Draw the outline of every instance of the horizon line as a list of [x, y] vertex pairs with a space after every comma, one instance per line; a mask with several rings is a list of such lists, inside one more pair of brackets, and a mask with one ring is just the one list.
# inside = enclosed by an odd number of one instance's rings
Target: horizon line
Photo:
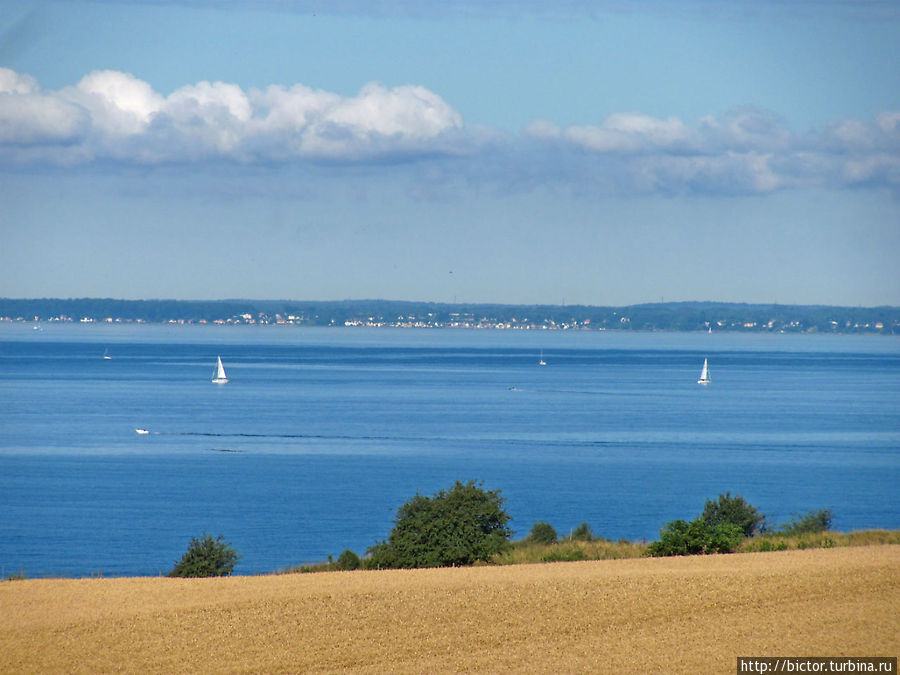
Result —
[[374, 298], [351, 298], [322, 300], [279, 298], [221, 298], [217, 299], [205, 298], [118, 298], [109, 296], [54, 297], [0, 297], [0, 301], [26, 302], [31, 301], [59, 301], [64, 302], [87, 301], [140, 302], [213, 303], [326, 303], [332, 304], [343, 303], [394, 303], [431, 305], [457, 307], [496, 306], [513, 307], [533, 307], [556, 308], [573, 307], [596, 308], [626, 308], [674, 305], [729, 305], [753, 307], [799, 307], [849, 309], [881, 309], [900, 310], [900, 305], [883, 304], [879, 305], [847, 305], [820, 303], [799, 303], [708, 300], [666, 300], [620, 304], [560, 303], [481, 301], [471, 302]]

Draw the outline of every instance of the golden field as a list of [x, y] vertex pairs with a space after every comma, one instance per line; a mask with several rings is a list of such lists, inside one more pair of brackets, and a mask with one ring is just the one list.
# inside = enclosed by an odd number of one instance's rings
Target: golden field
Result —
[[900, 546], [886, 545], [762, 553], [427, 570], [342, 572], [205, 579], [134, 578], [17, 580], [0, 583], [0, 671], [5, 673], [192, 672], [292, 673], [297, 672], [425, 673], [436, 672], [735, 672], [736, 656], [896, 656], [900, 650]]

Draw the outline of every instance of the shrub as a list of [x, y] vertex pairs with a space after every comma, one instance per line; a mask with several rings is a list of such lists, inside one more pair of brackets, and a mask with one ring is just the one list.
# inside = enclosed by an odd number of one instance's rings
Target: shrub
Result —
[[548, 522], [538, 522], [533, 525], [527, 539], [528, 541], [540, 544], [552, 544], [556, 542], [558, 537], [557, 533], [553, 527]]
[[362, 561], [364, 569], [373, 569], [375, 570], [397, 568], [401, 566], [398, 563], [398, 557], [388, 541], [383, 540], [367, 549], [367, 557]]
[[337, 569], [346, 571], [359, 569], [361, 564], [359, 556], [347, 548], [338, 558], [337, 563]]
[[739, 526], [746, 537], [765, 531], [765, 515], [757, 512], [757, 509], [749, 504], [739, 495], [732, 497], [728, 491], [725, 495], [720, 494], [716, 501], [707, 500], [701, 518], [710, 526], [715, 526], [721, 524], [733, 524]]
[[722, 523], [710, 526], [702, 517], [689, 522], [678, 520], [672, 521], [660, 530], [660, 540], [649, 545], [647, 551], [649, 556], [669, 556], [717, 553], [730, 553], [742, 542], [743, 534], [739, 526], [728, 523]]
[[506, 526], [511, 517], [501, 508], [503, 501], [498, 491], [485, 491], [472, 481], [465, 484], [458, 481], [449, 491], [442, 490], [431, 497], [416, 495], [398, 509], [393, 528], [387, 540], [379, 543], [369, 549], [368, 567], [377, 569], [389, 567], [407, 568], [470, 565], [477, 561], [486, 561], [508, 546], [511, 532]]
[[780, 528], [782, 532], [788, 535], [792, 535], [811, 534], [825, 532], [829, 530], [833, 519], [833, 512], [829, 509], [822, 509], [818, 510], [811, 510], [799, 518], [795, 517], [789, 524], [783, 525]]
[[594, 534], [587, 522], [583, 522], [571, 533], [570, 538], [576, 541], [585, 541], [590, 542], [594, 540]]
[[232, 548], [230, 543], [223, 541], [222, 534], [215, 538], [205, 534], [201, 539], [192, 538], [185, 553], [168, 574], [169, 577], [210, 577], [230, 575], [240, 555]]

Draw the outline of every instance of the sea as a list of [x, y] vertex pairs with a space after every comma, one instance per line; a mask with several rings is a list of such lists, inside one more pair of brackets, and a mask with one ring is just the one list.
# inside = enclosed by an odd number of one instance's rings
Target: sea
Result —
[[[0, 323], [0, 574], [33, 577], [141, 576], [167, 574], [195, 536], [220, 535], [241, 554], [235, 574], [267, 573], [325, 560], [349, 548], [359, 554], [388, 536], [399, 507], [416, 494], [430, 495], [471, 479], [487, 490], [499, 490], [517, 539], [526, 536], [535, 521], [549, 522], [563, 536], [585, 521], [598, 537], [652, 541], [667, 521], [694, 518], [721, 493], [741, 494], [776, 526], [812, 509], [832, 509], [834, 529], [900, 528], [900, 336], [858, 335], [485, 330], [264, 326], [68, 324]], [[217, 356], [221, 356], [231, 382], [211, 383]], [[697, 384], [704, 358], [708, 359], [712, 383]]]

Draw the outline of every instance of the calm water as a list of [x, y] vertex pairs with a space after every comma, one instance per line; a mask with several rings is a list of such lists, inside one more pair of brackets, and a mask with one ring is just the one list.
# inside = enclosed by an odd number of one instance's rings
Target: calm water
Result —
[[[892, 337], [697, 334], [649, 334], [251, 327], [47, 325], [39, 332], [24, 324], [0, 325], [0, 569], [4, 576], [23, 568], [27, 576], [153, 575], [170, 570], [192, 536], [222, 533], [243, 555], [236, 571], [246, 575], [324, 559], [349, 547], [359, 553], [388, 534], [397, 508], [417, 492], [428, 494], [472, 478], [501, 491], [519, 537], [536, 521], [549, 520], [562, 534], [586, 520], [597, 534], [612, 538], [653, 539], [667, 520], [698, 516], [705, 500], [727, 490], [740, 494], [779, 524], [810, 508], [833, 508], [836, 530], [900, 526], [900, 339]], [[232, 382], [223, 386], [210, 383], [217, 353], [222, 356]], [[713, 383], [706, 387], [695, 384], [704, 357], [709, 357]], [[541, 349], [548, 366], [537, 366]]]

